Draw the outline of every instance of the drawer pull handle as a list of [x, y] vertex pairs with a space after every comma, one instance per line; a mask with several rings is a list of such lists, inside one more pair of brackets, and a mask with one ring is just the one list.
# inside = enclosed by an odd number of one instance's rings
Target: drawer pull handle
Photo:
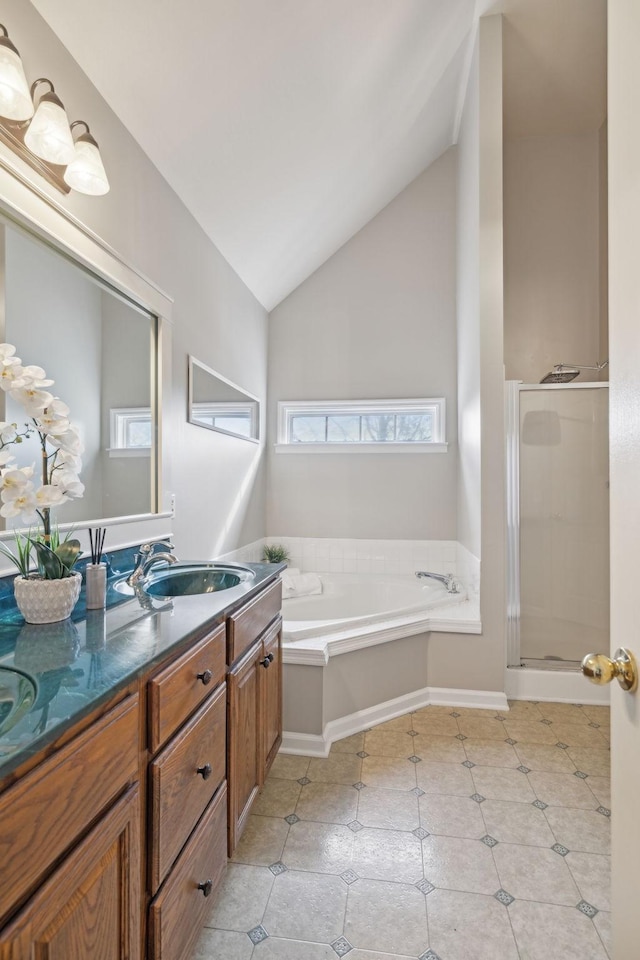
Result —
[[271, 653], [270, 653], [261, 661], [260, 661], [264, 668], [268, 668], [270, 664], [273, 660], [275, 656]]
[[197, 679], [201, 680], [204, 685], [208, 685], [211, 680], [213, 675], [211, 671], [207, 669], [207, 670], [197, 674]]
[[207, 762], [204, 766], [197, 768], [197, 773], [200, 774], [205, 782], [209, 778], [212, 772], [212, 766]]
[[208, 897], [212, 891], [213, 884], [211, 879], [207, 879], [204, 883], [199, 883], [197, 888], [203, 892], [204, 897]]

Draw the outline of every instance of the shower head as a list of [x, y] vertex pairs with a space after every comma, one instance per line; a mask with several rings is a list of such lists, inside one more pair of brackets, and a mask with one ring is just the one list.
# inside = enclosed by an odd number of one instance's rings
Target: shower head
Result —
[[581, 370], [593, 370], [599, 372], [608, 366], [608, 359], [595, 365], [577, 365], [560, 363], [554, 366], [552, 371], [542, 378], [540, 383], [559, 384], [567, 383], [575, 379], [579, 374]]
[[564, 384], [569, 382], [579, 376], [580, 370], [575, 367], [563, 364], [553, 366], [553, 370], [543, 377], [540, 383]]

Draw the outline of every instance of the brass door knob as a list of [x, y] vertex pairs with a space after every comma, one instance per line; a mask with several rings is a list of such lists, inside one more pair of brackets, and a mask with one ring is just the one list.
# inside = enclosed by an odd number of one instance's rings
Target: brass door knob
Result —
[[638, 678], [636, 662], [632, 653], [624, 648], [620, 648], [615, 652], [613, 660], [604, 654], [588, 654], [583, 660], [581, 666], [582, 672], [591, 682], [601, 685], [611, 682], [615, 677], [624, 690], [634, 692], [638, 684]]

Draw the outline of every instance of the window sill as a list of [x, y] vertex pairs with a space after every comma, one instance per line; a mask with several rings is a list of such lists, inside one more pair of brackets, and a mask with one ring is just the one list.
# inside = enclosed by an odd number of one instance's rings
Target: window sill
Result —
[[107, 452], [110, 458], [115, 457], [144, 457], [149, 458], [151, 455], [151, 447], [137, 448], [131, 447], [133, 448], [107, 448]]
[[398, 443], [392, 442], [380, 443], [310, 443], [274, 444], [275, 452], [279, 454], [399, 454], [447, 453], [449, 443]]

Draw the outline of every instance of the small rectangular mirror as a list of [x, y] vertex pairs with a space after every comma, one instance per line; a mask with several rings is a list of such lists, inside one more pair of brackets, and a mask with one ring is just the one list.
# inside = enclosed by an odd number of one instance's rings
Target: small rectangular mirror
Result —
[[189, 356], [188, 385], [188, 421], [192, 424], [229, 435], [256, 442], [259, 438], [259, 400], [240, 388], [193, 357]]

